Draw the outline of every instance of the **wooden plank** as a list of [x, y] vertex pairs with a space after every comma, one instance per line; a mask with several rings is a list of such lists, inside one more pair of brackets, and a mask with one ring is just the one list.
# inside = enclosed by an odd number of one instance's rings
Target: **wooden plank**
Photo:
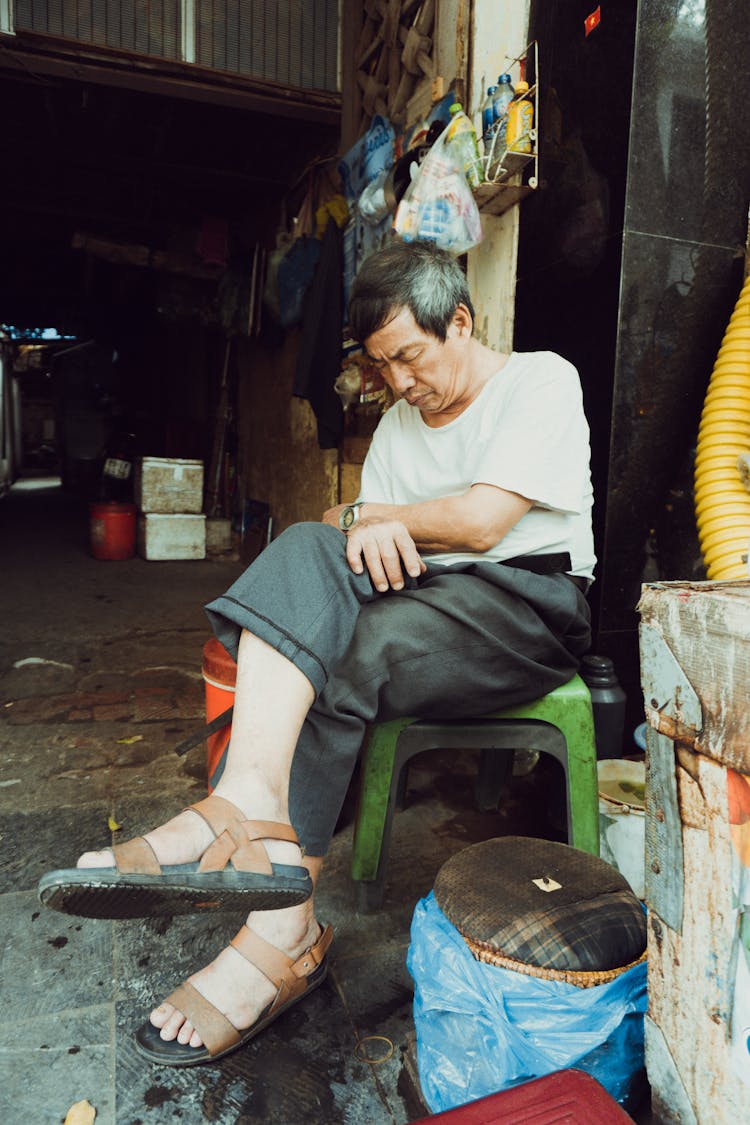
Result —
[[[740, 864], [736, 826], [729, 824], [728, 768], [748, 759], [747, 677], [750, 670], [750, 583], [673, 582], [644, 585], [641, 601], [641, 675], [647, 719], [648, 767], [646, 797], [646, 899], [648, 907], [649, 1018], [646, 1023], [646, 1062], [657, 1120], [688, 1122], [748, 1121], [746, 1019], [741, 1010], [748, 1000], [737, 982], [746, 954], [740, 942], [739, 913], [746, 896], [739, 892]], [[682, 905], [669, 900], [679, 881]], [[675, 821], [675, 801], [679, 811], [679, 838]]]
[[737, 702], [745, 699], [750, 678], [750, 582], [670, 582], [644, 585], [640, 603], [641, 629], [653, 628], [660, 632], [673, 654], [687, 682], [696, 692], [698, 684], [702, 714], [702, 729], [676, 722], [664, 709], [658, 710], [651, 705], [651, 692], [645, 700], [647, 718], [654, 728], [689, 745], [692, 750], [743, 773], [750, 773], [750, 712]]
[[681, 933], [683, 924], [683, 890], [682, 833], [677, 795], [675, 752], [673, 742], [649, 728], [647, 732], [647, 789], [645, 834], [647, 859], [645, 872], [646, 896], [650, 906], [673, 931]]
[[529, 195], [533, 189], [526, 185], [518, 183], [504, 183], [499, 185], [489, 184], [484, 184], [477, 188], [474, 194], [480, 212], [492, 215], [502, 215], [507, 211]]
[[341, 451], [342, 462], [347, 462], [359, 464], [363, 463], [371, 441], [371, 436], [350, 435], [345, 437], [342, 442]]
[[434, 57], [435, 73], [444, 76], [448, 87], [462, 83], [462, 93], [466, 88], [468, 73], [469, 38], [471, 22], [471, 0], [441, 0], [435, 10], [433, 39], [435, 46]]
[[340, 464], [339, 471], [339, 503], [349, 503], [353, 501], [358, 497], [361, 481], [361, 476], [362, 468], [361, 464], [356, 464], [345, 462]]
[[[731, 887], [732, 848], [728, 823], [726, 769], [700, 755], [695, 761], [705, 809], [704, 828], [682, 827], [685, 904], [682, 935], [670, 929], [654, 910], [649, 912], [648, 939], [648, 969], [649, 1017], [660, 1034], [674, 1068], [670, 1074], [664, 1066], [664, 1052], [647, 1032], [646, 1060], [658, 1120], [675, 1121], [675, 1075], [681, 1100], [684, 1094], [696, 1122], [748, 1121], [747, 1090], [733, 1066], [729, 1048], [736, 950], [737, 912]], [[690, 1112], [680, 1115], [679, 1121], [691, 1121]]]

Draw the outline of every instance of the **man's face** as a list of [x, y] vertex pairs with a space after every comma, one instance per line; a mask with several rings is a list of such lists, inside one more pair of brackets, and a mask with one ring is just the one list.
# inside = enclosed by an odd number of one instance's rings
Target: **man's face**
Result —
[[457, 315], [448, 327], [446, 340], [442, 342], [419, 327], [409, 309], [402, 309], [397, 315], [365, 340], [365, 349], [389, 387], [398, 398], [402, 398], [425, 414], [437, 414], [449, 411], [464, 390], [462, 380], [465, 343], [471, 334], [470, 325], [467, 333], [462, 316]]

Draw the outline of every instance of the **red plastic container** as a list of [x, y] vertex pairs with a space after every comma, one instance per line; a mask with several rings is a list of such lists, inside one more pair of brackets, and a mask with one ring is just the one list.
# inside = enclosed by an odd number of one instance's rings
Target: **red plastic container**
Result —
[[610, 1095], [600, 1083], [587, 1073], [573, 1068], [553, 1073], [442, 1113], [419, 1119], [414, 1125], [527, 1125], [633, 1125], [633, 1120]]
[[135, 555], [136, 545], [136, 506], [131, 503], [107, 501], [91, 503], [89, 508], [90, 522], [90, 549], [93, 557], [100, 560], [119, 561], [131, 558]]
[[[206, 720], [208, 724], [233, 705], [237, 669], [237, 665], [221, 643], [215, 638], [211, 638], [204, 646], [202, 652], [202, 673], [205, 684], [206, 710]], [[209, 794], [213, 791], [215, 775], [229, 741], [231, 730], [231, 723], [207, 738], [208, 788]]]

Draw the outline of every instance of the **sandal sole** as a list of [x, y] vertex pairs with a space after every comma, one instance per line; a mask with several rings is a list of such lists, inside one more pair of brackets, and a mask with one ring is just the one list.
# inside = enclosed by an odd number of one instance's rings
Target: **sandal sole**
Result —
[[307, 900], [312, 892], [312, 882], [308, 880], [258, 875], [252, 886], [191, 886], [173, 876], [135, 876], [107, 879], [88, 880], [84, 877], [72, 879], [64, 872], [52, 872], [42, 878], [38, 888], [39, 900], [47, 907], [63, 913], [82, 917], [120, 920], [154, 916], [170, 916], [189, 913], [209, 913], [239, 910], [273, 910], [298, 905]]

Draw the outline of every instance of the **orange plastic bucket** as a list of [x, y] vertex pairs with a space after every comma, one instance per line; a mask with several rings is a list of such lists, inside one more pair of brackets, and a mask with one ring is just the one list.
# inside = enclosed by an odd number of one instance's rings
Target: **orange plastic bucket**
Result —
[[90, 522], [90, 550], [94, 558], [101, 560], [119, 561], [131, 558], [135, 555], [136, 543], [136, 506], [131, 503], [107, 501], [91, 503], [89, 508]]
[[[233, 705], [237, 666], [235, 662], [221, 643], [215, 638], [211, 638], [204, 646], [202, 652], [202, 673], [205, 684], [206, 720], [208, 724]], [[207, 742], [208, 792], [211, 793], [223, 770], [223, 759], [230, 739], [231, 723], [208, 737]]]

